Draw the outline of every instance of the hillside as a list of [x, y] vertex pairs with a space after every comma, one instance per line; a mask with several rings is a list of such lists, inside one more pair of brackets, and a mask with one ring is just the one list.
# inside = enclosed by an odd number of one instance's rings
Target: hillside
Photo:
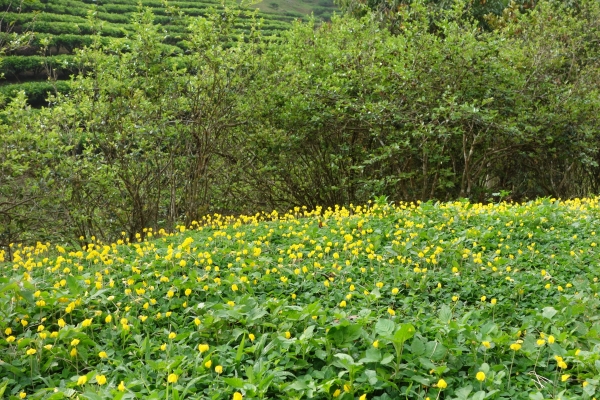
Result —
[[298, 207], [283, 215], [275, 213], [236, 217], [210, 216], [172, 233], [146, 231], [133, 242], [102, 243], [94, 238], [81, 248], [64, 248], [57, 243], [40, 243], [31, 247], [16, 245], [0, 255], [0, 302], [0, 353], [0, 391], [10, 398], [63, 399], [140, 398], [207, 399], [301, 398], [336, 399], [590, 399], [599, 394], [598, 250], [599, 198], [561, 202], [549, 198], [523, 204], [403, 203], [393, 206], [382, 203], [311, 211]]
[[[73, 50], [91, 44], [95, 33], [99, 33], [105, 38], [122, 38], [132, 33], [131, 17], [139, 9], [137, 0], [119, 0], [115, 1], [95, 0], [63, 0], [49, 1], [27, 0], [21, 3], [11, 0], [0, 0], [0, 10], [4, 11], [0, 16], [0, 35], [8, 29], [14, 32], [30, 31], [36, 33], [30, 45], [16, 50], [4, 57], [0, 66], [0, 74], [4, 74], [4, 80], [0, 81], [1, 93], [9, 96], [16, 90], [25, 90], [34, 106], [45, 104], [46, 92], [68, 90], [64, 84], [53, 85], [47, 82], [49, 76], [62, 81], [83, 68], [74, 61]], [[262, 20], [261, 30], [264, 36], [276, 35], [289, 28], [293, 20], [305, 18], [312, 12], [317, 19], [329, 20], [335, 7], [331, 0], [291, 0], [277, 0], [246, 6], [249, 12], [254, 9], [260, 9], [258, 18]], [[140, 3], [153, 12], [156, 23], [161, 24], [165, 33], [165, 45], [171, 46], [174, 52], [186, 51], [183, 39], [187, 23], [185, 16], [204, 16], [209, 10], [223, 8], [222, 1], [216, 0], [163, 2], [159, 0], [145, 0]], [[224, 41], [232, 41], [237, 35], [250, 30], [250, 15], [246, 15], [237, 25], [235, 31]]]

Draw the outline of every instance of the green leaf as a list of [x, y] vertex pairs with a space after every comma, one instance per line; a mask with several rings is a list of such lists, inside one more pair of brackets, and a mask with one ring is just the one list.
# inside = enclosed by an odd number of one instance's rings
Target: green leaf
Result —
[[467, 385], [469, 386], [466, 386], [456, 390], [455, 395], [457, 396], [457, 400], [467, 400], [469, 395], [472, 391], [473, 389], [472, 385]]
[[368, 381], [371, 385], [375, 385], [378, 381], [377, 375], [376, 371], [372, 370], [365, 370], [364, 373], [368, 380]]
[[542, 393], [540, 392], [536, 392], [534, 393], [530, 393], [529, 395], [529, 399], [532, 400], [544, 400], [544, 397]]
[[380, 362], [380, 364], [384, 365], [388, 364], [394, 360], [395, 358], [395, 356], [391, 354], [388, 354], [384, 355]]
[[68, 288], [69, 288], [71, 294], [75, 295], [79, 295], [81, 292], [81, 288], [78, 283], [77, 279], [71, 275], [68, 275], [66, 279]]
[[243, 356], [244, 352], [244, 347], [246, 335], [244, 334], [242, 337], [240, 344], [238, 347], [236, 354], [235, 360], [238, 364], [240, 362]]
[[410, 347], [411, 349], [411, 353], [415, 356], [422, 356], [425, 352], [425, 343], [419, 339], [420, 338], [414, 337]]
[[395, 323], [391, 320], [387, 319], [381, 319], [379, 320], [378, 320], [375, 326], [375, 330], [378, 335], [388, 337], [386, 336], [391, 336], [394, 331], [396, 327]]
[[361, 336], [362, 330], [361, 326], [356, 324], [351, 324], [347, 321], [343, 321], [338, 325], [334, 326], [330, 328], [327, 334], [327, 338], [334, 342], [338, 347], [344, 347], [348, 345], [353, 341], [357, 339]]
[[439, 318], [442, 323], [447, 324], [452, 320], [452, 313], [451, 308], [444, 304], [441, 308], [439, 312]]
[[8, 379], [4, 379], [6, 380], [3, 380], [2, 384], [0, 384], [0, 398], [2, 398], [7, 387], [9, 382]]
[[550, 319], [556, 315], [558, 311], [552, 307], [544, 307], [543, 310], [542, 316], [545, 318]]
[[484, 391], [478, 391], [469, 399], [472, 400], [483, 400], [486, 396], [486, 392]]
[[244, 382], [242, 379], [238, 378], [223, 378], [223, 381], [228, 385], [236, 389], [240, 389], [244, 387]]
[[366, 356], [359, 361], [363, 363], [375, 362], [379, 362], [382, 358], [380, 350], [376, 348], [372, 347], [366, 351], [365, 355]]
[[400, 327], [395, 333], [393, 337], [393, 341], [400, 343], [404, 342], [409, 339], [413, 337], [415, 333], [415, 329], [413, 325], [409, 323], [405, 323], [407, 324], [401, 324]]

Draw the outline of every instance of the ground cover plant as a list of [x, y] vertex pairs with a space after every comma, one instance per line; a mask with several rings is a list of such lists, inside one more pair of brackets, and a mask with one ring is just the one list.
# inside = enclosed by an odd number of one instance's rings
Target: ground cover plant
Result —
[[425, 399], [591, 399], [596, 396], [600, 376], [598, 250], [600, 198], [559, 201], [547, 198], [522, 204], [422, 203], [387, 204], [382, 198], [366, 205], [309, 210], [297, 206], [286, 214], [266, 213], [240, 217], [208, 216], [172, 233], [147, 229], [131, 241], [125, 238], [109, 244], [93, 238], [79, 248], [65, 248], [58, 244], [14, 245], [0, 254], [0, 378], [0, 393], [9, 398], [99, 398], [248, 399], [252, 398]]

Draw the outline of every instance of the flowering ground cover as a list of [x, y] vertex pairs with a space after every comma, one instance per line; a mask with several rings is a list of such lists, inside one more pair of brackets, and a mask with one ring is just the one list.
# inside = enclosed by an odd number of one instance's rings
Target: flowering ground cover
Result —
[[5, 398], [84, 399], [116, 398], [177, 399], [329, 398], [346, 399], [591, 399], [599, 394], [600, 364], [599, 264], [600, 198], [563, 201], [545, 199], [523, 204], [430, 203], [387, 205], [382, 203], [310, 211], [299, 207], [283, 215], [275, 213], [243, 217], [210, 216], [174, 234], [146, 230], [137, 243], [103, 243], [92, 238], [85, 247], [70, 249], [47, 243], [28, 247], [15, 245], [0, 254], [0, 392]]

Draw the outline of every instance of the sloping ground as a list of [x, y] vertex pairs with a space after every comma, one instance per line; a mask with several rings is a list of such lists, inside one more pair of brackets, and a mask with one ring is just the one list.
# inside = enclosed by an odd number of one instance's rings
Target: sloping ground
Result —
[[546, 199], [524, 204], [479, 205], [470, 203], [377, 205], [312, 211], [296, 208], [285, 215], [269, 214], [235, 218], [211, 216], [171, 234], [146, 230], [136, 243], [91, 243], [71, 250], [49, 243], [28, 247], [14, 246], [1, 254], [0, 321], [0, 386], [10, 398], [107, 398], [240, 399], [244, 398], [437, 399], [590, 399], [597, 394], [600, 375], [598, 252], [599, 198], [562, 202]]
[[[139, 9], [137, 0], [98, 1], [94, 0], [78, 1], [73, 0], [25, 1], [21, 5], [11, 0], [0, 0], [0, 10], [9, 10], [2, 14], [2, 22], [0, 34], [8, 27], [14, 32], [35, 31], [35, 37], [28, 47], [19, 49], [3, 59], [0, 65], [0, 73], [4, 73], [5, 79], [0, 82], [0, 93], [10, 97], [15, 90], [25, 90], [32, 104], [43, 104], [48, 90], [55, 90], [47, 81], [48, 76], [60, 79], [67, 79], [69, 75], [79, 72], [80, 66], [75, 64], [72, 55], [74, 50], [92, 43], [93, 35], [98, 32], [104, 37], [124, 37], [132, 31], [131, 18]], [[179, 15], [180, 12], [188, 16], [203, 16], [212, 9], [222, 8], [222, 2], [215, 0], [162, 2], [157, 0], [144, 0], [140, 4], [151, 9], [155, 16], [155, 21], [163, 26], [167, 35], [165, 44], [173, 47], [174, 52], [185, 50], [185, 44], [182, 39], [186, 26], [185, 18]], [[322, 0], [318, 3], [304, 2], [310, 0], [282, 0], [280, 5], [261, 3], [248, 7], [248, 11], [260, 7], [260, 17], [263, 21], [261, 29], [264, 36], [276, 35], [289, 28], [291, 21], [304, 18], [313, 12], [318, 18], [329, 19], [335, 7], [330, 0]], [[233, 40], [238, 33], [250, 31], [250, 16], [245, 16], [236, 27], [236, 31], [227, 40]], [[93, 12], [94, 20], [90, 19]]]

